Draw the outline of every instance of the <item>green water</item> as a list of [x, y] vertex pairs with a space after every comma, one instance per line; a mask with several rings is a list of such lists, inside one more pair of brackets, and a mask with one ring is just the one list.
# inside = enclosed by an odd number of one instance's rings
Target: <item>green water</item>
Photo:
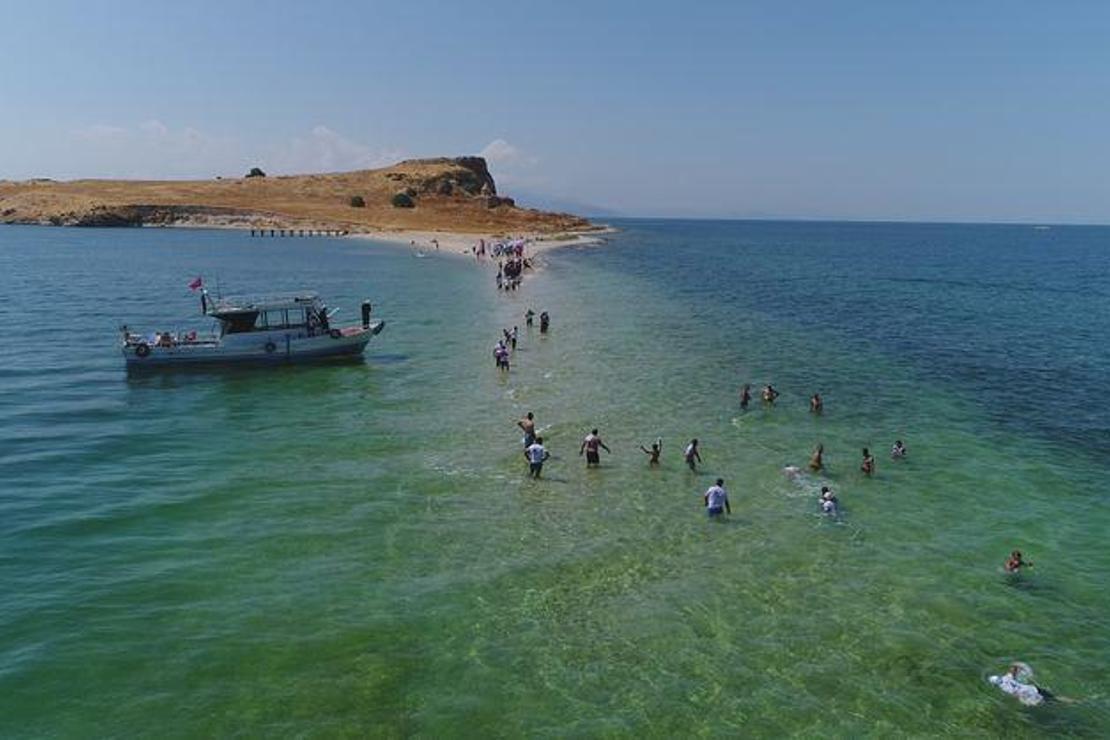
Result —
[[[994, 373], [970, 374], [965, 365], [999, 338], [990, 317], [1004, 295], [968, 295], [932, 283], [907, 290], [857, 280], [837, 266], [838, 254], [873, 254], [881, 264], [892, 239], [964, 245], [1006, 234], [839, 232], [833, 227], [629, 223], [606, 247], [558, 253], [516, 293], [496, 294], [490, 267], [445, 257], [424, 259], [355, 241], [257, 240], [219, 232], [0, 230], [0, 259], [16, 282], [2, 311], [3, 490], [0, 510], [0, 736], [211, 735], [754, 735], [1106, 735], [1110, 725], [1106, 573], [1105, 439], [1077, 449], [1062, 421], [1069, 407], [1048, 397], [1022, 418]], [[199, 271], [244, 291], [314, 287], [355, 318], [358, 300], [370, 296], [386, 326], [361, 365], [127, 377], [113, 347], [115, 323], [169, 322], [195, 308], [184, 284]], [[1012, 329], [1010, 338], [1055, 357], [1078, 391], [1099, 391], [1106, 354], [1092, 339], [1106, 326], [1108, 298], [1088, 285], [1074, 333], [1053, 350]], [[1037, 680], [1079, 703], [1026, 709], [984, 682], [1014, 658], [1033, 664]], [[554, 456], [539, 482], [528, 481], [514, 420], [531, 409]], [[699, 495], [719, 474], [731, 492], [734, 515], [724, 524], [706, 522]], [[1080, 272], [1104, 268], [1106, 233], [1074, 236], [1089, 252], [1064, 244]], [[738, 385], [770, 381], [784, 392], [775, 408], [738, 409]], [[963, 271], [962, 258], [922, 249], [927, 256], [896, 268], [910, 276]], [[502, 326], [522, 329], [510, 375], [498, 375], [489, 352]], [[828, 475], [790, 482], [781, 467], [804, 464], [817, 441], [825, 444]], [[1019, 297], [1002, 330], [1044, 321], [1047, 298]], [[581, 437], [596, 425], [613, 452], [588, 471], [577, 453]], [[816, 490], [824, 482], [837, 489], [844, 513], [838, 522], [817, 515]], [[1031, 574], [1008, 579], [999, 566], [1015, 546], [1038, 564]], [[704, 468], [694, 475], [681, 464], [682, 445], [701, 439]], [[524, 330], [525, 308], [552, 312], [552, 333]], [[879, 474], [869, 481], [855, 471], [863, 445], [877, 451]], [[650, 470], [638, 445], [664, 437], [663, 466]], [[38, 312], [50, 337], [14, 331], [19, 317]], [[1080, 437], [1107, 427], [1098, 411], [1074, 421]], [[954, 349], [965, 364], [941, 357], [946, 335], [976, 339]], [[905, 438], [911, 456], [896, 465], [885, 454], [894, 438]], [[818, 419], [805, 411], [811, 390], [822, 391], [827, 413]], [[764, 278], [776, 274], [816, 282], [802, 289]], [[897, 325], [881, 316], [927, 301]], [[792, 254], [821, 242], [822, 256]], [[906, 349], [898, 325], [918, 333]]]

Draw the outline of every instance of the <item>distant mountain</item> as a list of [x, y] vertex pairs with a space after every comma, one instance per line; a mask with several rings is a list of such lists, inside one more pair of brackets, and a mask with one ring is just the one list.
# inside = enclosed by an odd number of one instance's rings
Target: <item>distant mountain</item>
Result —
[[578, 201], [558, 196], [554, 196], [527, 190], [513, 189], [513, 196], [518, 205], [541, 210], [560, 213], [568, 213], [588, 218], [593, 217], [619, 217], [623, 215], [618, 211], [603, 206]]

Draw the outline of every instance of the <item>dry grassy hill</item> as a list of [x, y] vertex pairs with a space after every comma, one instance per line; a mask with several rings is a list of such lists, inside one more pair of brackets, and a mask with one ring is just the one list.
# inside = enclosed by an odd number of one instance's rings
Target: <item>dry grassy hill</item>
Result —
[[[592, 227], [585, 219], [567, 214], [555, 214], [517, 207], [511, 199], [499, 196], [484, 159], [477, 157], [408, 160], [387, 168], [342, 173], [195, 181], [53, 180], [0, 181], [0, 222], [84, 226], [201, 225], [237, 227], [343, 229], [354, 233], [387, 230], [446, 231], [477, 234], [544, 233], [586, 230]], [[366, 205], [359, 207], [351, 205], [356, 196]]]

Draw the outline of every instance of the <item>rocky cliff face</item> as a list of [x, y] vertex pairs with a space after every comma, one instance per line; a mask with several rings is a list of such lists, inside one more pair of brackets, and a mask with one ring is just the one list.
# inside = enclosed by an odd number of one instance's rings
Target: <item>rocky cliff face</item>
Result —
[[397, 164], [398, 168], [429, 169], [431, 174], [398, 172], [387, 174], [388, 178], [420, 193], [432, 193], [442, 195], [497, 196], [496, 185], [484, 158], [475, 156], [467, 157], [407, 160]]

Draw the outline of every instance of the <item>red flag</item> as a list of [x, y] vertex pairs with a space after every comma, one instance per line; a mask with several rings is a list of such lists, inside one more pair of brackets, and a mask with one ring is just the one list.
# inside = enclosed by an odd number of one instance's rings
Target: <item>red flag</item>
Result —
[[199, 276], [189, 283], [188, 286], [190, 290], [195, 291], [201, 288], [203, 284], [202, 282], [202, 278]]

